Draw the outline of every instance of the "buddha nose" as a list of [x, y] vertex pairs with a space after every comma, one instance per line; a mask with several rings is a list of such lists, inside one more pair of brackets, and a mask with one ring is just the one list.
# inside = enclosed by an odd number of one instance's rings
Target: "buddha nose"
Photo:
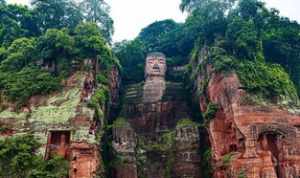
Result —
[[154, 70], [158, 70], [159, 72], [160, 69], [158, 64], [156, 62], [153, 67]]

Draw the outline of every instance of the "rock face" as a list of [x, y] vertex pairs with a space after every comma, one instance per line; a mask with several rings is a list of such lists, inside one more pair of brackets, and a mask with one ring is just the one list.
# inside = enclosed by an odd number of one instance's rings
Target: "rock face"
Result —
[[[208, 81], [207, 87], [203, 91], [199, 99], [202, 112], [207, 112], [209, 103], [213, 103], [218, 106], [218, 110], [213, 119], [209, 121], [208, 130], [210, 142], [212, 148], [213, 166], [214, 168], [213, 177], [218, 178], [240, 177], [255, 178], [295, 178], [300, 176], [300, 155], [299, 151], [300, 145], [300, 131], [299, 127], [300, 121], [300, 115], [296, 114], [295, 110], [290, 107], [270, 103], [266, 104], [254, 104], [248, 101], [251, 95], [242, 89], [237, 75], [233, 72], [229, 74], [214, 72], [211, 65], [206, 65], [204, 70], [198, 74], [196, 84], [199, 89], [203, 88], [204, 83]], [[201, 63], [208, 53], [205, 49], [201, 51], [199, 62]]]
[[145, 82], [128, 86], [125, 93], [123, 106], [119, 119], [115, 122], [113, 132], [114, 137], [113, 142], [116, 158], [122, 161], [115, 165], [116, 178], [123, 178], [147, 177], [152, 178], [175, 177], [200, 177], [199, 169], [200, 165], [200, 157], [197, 151], [199, 147], [199, 134], [197, 126], [192, 124], [187, 126], [177, 127], [179, 121], [189, 118], [190, 112], [185, 101], [185, 93], [181, 83], [174, 83], [165, 81], [166, 65], [166, 59], [164, 55], [160, 53], [152, 53], [147, 56], [145, 71]]
[[[70, 162], [69, 178], [91, 178], [103, 175], [104, 168], [101, 164], [102, 160], [99, 147], [101, 135], [99, 132], [103, 126], [103, 118], [98, 118], [94, 109], [87, 106], [96, 88], [94, 74], [90, 72], [76, 72], [64, 82], [64, 89], [60, 92], [55, 93], [49, 96], [36, 96], [30, 99], [28, 106], [21, 112], [14, 112], [10, 107], [0, 113], [0, 127], [6, 129], [0, 133], [0, 137], [5, 137], [32, 132], [35, 137], [43, 146], [39, 149], [39, 154], [43, 155], [46, 160], [55, 155], [60, 155]], [[110, 88], [113, 94], [110, 100], [113, 104], [118, 99], [117, 96], [119, 86], [118, 77], [118, 71], [112, 70], [110, 76], [111, 84]], [[104, 108], [99, 108], [102, 114]]]

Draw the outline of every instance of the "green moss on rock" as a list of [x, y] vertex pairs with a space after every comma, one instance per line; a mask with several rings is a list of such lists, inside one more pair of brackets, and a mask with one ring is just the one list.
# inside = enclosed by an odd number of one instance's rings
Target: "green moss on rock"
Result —
[[196, 127], [199, 125], [197, 123], [188, 118], [184, 118], [186, 119], [182, 119], [177, 122], [176, 127], [177, 128], [187, 127], [191, 127], [192, 126]]
[[122, 117], [118, 117], [120, 118], [117, 118], [114, 122], [112, 126], [114, 128], [119, 128], [130, 127], [130, 125], [126, 119]]
[[56, 96], [53, 97], [48, 100], [48, 105], [46, 106], [42, 106], [34, 108], [33, 107], [32, 113], [30, 119], [32, 121], [39, 121], [41, 122], [55, 124], [66, 123], [72, 118], [76, 116], [76, 108], [80, 101], [80, 91], [78, 88], [74, 88], [64, 92], [60, 95]]
[[8, 119], [12, 118], [20, 120], [24, 119], [25, 120], [28, 115], [28, 113], [22, 112], [12, 112], [7, 110], [3, 110], [5, 111], [0, 112], [0, 119]]

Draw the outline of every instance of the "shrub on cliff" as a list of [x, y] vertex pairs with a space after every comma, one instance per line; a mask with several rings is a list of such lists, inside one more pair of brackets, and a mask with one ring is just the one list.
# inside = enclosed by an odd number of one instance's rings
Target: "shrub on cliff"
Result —
[[209, 103], [207, 106], [206, 112], [203, 113], [203, 117], [205, 120], [205, 124], [207, 124], [211, 121], [210, 120], [214, 119], [217, 112], [219, 108], [218, 105], [213, 103]]
[[47, 177], [51, 178], [66, 177], [68, 174], [68, 170], [67, 161], [63, 160], [62, 158], [56, 157], [52, 159], [48, 160], [44, 160], [41, 156], [36, 155], [36, 152], [40, 145], [32, 135], [26, 135], [20, 136], [7, 138], [3, 140], [0, 140], [0, 177], [18, 178], [22, 177], [23, 178], [42, 178]]
[[[212, 64], [215, 71], [220, 72], [226, 73], [236, 71], [237, 73], [243, 88], [244, 89], [251, 94], [253, 94], [268, 100], [277, 102], [281, 99], [287, 99], [296, 103], [297, 103], [298, 97], [297, 91], [295, 85], [291, 80], [289, 74], [285, 71], [283, 67], [277, 64], [271, 64], [264, 62], [260, 60], [249, 61], [248, 59], [239, 59], [227, 53], [224, 49], [217, 47], [210, 47], [210, 57], [208, 63]], [[204, 63], [199, 65], [205, 65], [205, 61]]]
[[56, 90], [60, 88], [60, 81], [58, 78], [54, 77], [47, 72], [37, 68], [38, 67], [26, 67], [21, 70], [15, 73], [11, 72], [0, 72], [0, 88], [5, 96], [12, 101], [16, 101], [20, 104], [22, 104], [33, 95], [38, 94], [46, 94], [52, 91]]
[[245, 90], [253, 94], [261, 94], [265, 97], [269, 99], [280, 99], [280, 97], [288, 96], [290, 100], [298, 101], [297, 91], [294, 85], [289, 76], [281, 66], [276, 64], [267, 64], [259, 62], [252, 62], [246, 61], [239, 64], [236, 69], [240, 80]]

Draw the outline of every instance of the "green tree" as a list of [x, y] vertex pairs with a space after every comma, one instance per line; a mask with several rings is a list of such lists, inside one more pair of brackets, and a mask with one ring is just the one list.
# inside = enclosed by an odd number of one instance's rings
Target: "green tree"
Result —
[[38, 50], [40, 51], [40, 55], [43, 60], [44, 65], [51, 67], [53, 67], [54, 74], [58, 74], [58, 69], [60, 64], [60, 68], [68, 67], [70, 64], [75, 51], [75, 43], [74, 38], [69, 35], [67, 30], [65, 29], [61, 30], [53, 29], [48, 29], [44, 35], [40, 37], [38, 41]]
[[9, 47], [6, 52], [7, 56], [1, 63], [0, 69], [3, 71], [18, 71], [22, 69], [24, 67], [28, 65], [33, 63], [36, 59], [37, 58], [36, 47], [36, 40], [32, 38], [19, 38], [14, 41]]
[[101, 34], [101, 32], [97, 25], [94, 23], [86, 22], [88, 23], [82, 23], [77, 26], [75, 32], [75, 37], [76, 45], [80, 51], [81, 57], [84, 58], [89, 58], [93, 60], [94, 66], [92, 67], [96, 67], [96, 70], [99, 66], [99, 63], [103, 62], [104, 58], [100, 59], [106, 55], [107, 56], [111, 55], [108, 46], [107, 46], [105, 41]]
[[73, 1], [69, 0], [33, 0], [31, 5], [35, 8], [33, 10], [36, 15], [38, 21], [38, 25], [40, 29], [43, 33], [47, 31], [47, 29], [55, 28], [57, 29], [68, 28], [72, 30], [82, 21], [83, 17], [80, 10]]
[[17, 107], [22, 105], [26, 103], [26, 102], [31, 96], [41, 94], [47, 94], [53, 91], [57, 90], [61, 87], [59, 79], [54, 77], [48, 72], [37, 67], [30, 66], [32, 67], [25, 67], [21, 70], [17, 72], [0, 72], [0, 88], [3, 93], [9, 101], [13, 101], [16, 102]]
[[23, 37], [29, 37], [38, 35], [39, 33], [36, 22], [36, 19], [32, 11], [25, 6], [15, 5], [1, 5], [0, 8], [0, 45], [2, 45], [9, 46], [11, 42], [18, 38]]
[[216, 3], [220, 4], [223, 10], [226, 11], [226, 9], [231, 8], [236, 0], [221, 0], [217, 1], [211, 0], [182, 0], [180, 6], [181, 11], [186, 11], [190, 13], [194, 11], [194, 10], [201, 9], [208, 6], [209, 4], [213, 3], [217, 2]]
[[111, 41], [111, 38], [114, 30], [113, 27], [113, 20], [109, 15], [109, 10], [110, 8], [108, 4], [103, 0], [84, 0], [80, 3], [80, 7], [81, 7], [83, 12], [84, 12], [85, 19], [90, 22], [96, 23], [100, 28], [103, 35], [105, 39], [109, 42]]
[[0, 177], [6, 177], [15, 178], [28, 177], [30, 173], [32, 168], [34, 168], [35, 164], [36, 164], [36, 160], [34, 156], [32, 156], [33, 152], [38, 148], [39, 144], [33, 137], [32, 135], [26, 135], [28, 136], [12, 138], [3, 140], [0, 140]]
[[125, 83], [134, 83], [142, 81], [144, 78], [144, 65], [146, 56], [146, 52], [145, 48], [143, 44], [140, 40], [135, 40], [131, 41], [124, 41], [120, 43], [115, 44], [114, 51], [121, 64], [123, 68], [123, 74], [122, 76], [125, 81]]
[[7, 51], [4, 47], [0, 47], [0, 64], [5, 58], [6, 60], [7, 55]]
[[258, 35], [258, 32], [255, 27], [254, 21], [250, 19], [248, 20], [244, 20], [238, 17], [235, 17], [228, 25], [226, 32], [227, 51], [241, 59], [245, 58], [251, 60], [256, 60], [263, 61], [264, 59], [263, 55], [262, 42]]
[[0, 177], [3, 178], [9, 177], [10, 178], [57, 178], [66, 177], [68, 174], [68, 165], [67, 161], [60, 157], [55, 157], [49, 160], [43, 160], [41, 156], [36, 155], [37, 149], [41, 146], [32, 135], [23, 135], [25, 136], [11, 137], [0, 140]]
[[37, 167], [33, 169], [32, 173], [30, 174], [29, 178], [46, 178], [44, 177], [51, 178], [61, 178], [68, 177], [68, 166], [68, 161], [67, 161], [61, 157], [56, 156], [56, 157], [46, 161], [40, 159], [39, 161], [40, 163]]
[[162, 41], [165, 37], [165, 36], [171, 32], [179, 26], [176, 22], [170, 19], [166, 19], [168, 20], [158, 21], [153, 23], [148, 26], [141, 31], [138, 36], [138, 39], [142, 41], [145, 45], [147, 49], [147, 51], [161, 51]]

